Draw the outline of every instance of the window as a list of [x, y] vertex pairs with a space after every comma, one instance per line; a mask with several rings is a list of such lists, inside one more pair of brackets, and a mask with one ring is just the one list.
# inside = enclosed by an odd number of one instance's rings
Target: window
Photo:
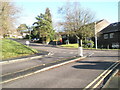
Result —
[[108, 39], [108, 34], [104, 34], [104, 39]]
[[116, 26], [117, 26], [117, 23], [114, 23], [111, 25]]
[[110, 33], [110, 38], [114, 38], [114, 33]]

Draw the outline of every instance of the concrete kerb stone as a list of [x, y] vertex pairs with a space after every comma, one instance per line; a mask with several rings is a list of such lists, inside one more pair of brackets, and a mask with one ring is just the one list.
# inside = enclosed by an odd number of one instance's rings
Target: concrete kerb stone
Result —
[[34, 59], [41, 58], [45, 56], [49, 56], [50, 55], [50, 51], [47, 55], [43, 55], [30, 57], [26, 58], [17, 59], [7, 60], [9, 61], [4, 61], [0, 62], [0, 64], [7, 64], [16, 62], [20, 62], [30, 60]]

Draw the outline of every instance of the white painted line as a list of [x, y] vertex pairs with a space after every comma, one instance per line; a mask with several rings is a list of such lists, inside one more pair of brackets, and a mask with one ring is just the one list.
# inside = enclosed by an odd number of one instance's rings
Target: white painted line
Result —
[[92, 54], [88, 53], [90, 54], [88, 55], [89, 57], [93, 55], [95, 53], [90, 53]]
[[79, 59], [84, 59], [86, 57], [80, 57], [82, 58], [78, 58], [70, 61], [65, 62], [55, 65], [48, 67], [45, 68], [37, 71], [33, 73], [36, 73], [48, 70], [49, 69], [50, 69], [60, 66], [73, 62], [74, 62]]
[[[8, 80], [1, 82], [0, 83], [1, 84], [6, 83], [11, 81], [16, 80], [20, 78], [21, 78], [35, 74], [41, 72], [51, 69], [57, 67], [67, 64], [73, 62], [80, 60], [78, 59], [83, 59], [87, 57], [85, 56], [86, 57], [82, 57], [75, 59], [73, 59], [73, 60], [62, 63], [48, 67], [42, 69], [32, 73], [21, 76]], [[45, 64], [44, 63], [44, 65], [45, 65]]]

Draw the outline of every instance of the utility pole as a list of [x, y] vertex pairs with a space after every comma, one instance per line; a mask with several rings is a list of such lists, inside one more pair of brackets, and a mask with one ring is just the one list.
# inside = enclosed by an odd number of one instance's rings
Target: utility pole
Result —
[[83, 50], [82, 43], [82, 39], [80, 39], [76, 34], [78, 46], [78, 56], [83, 57]]
[[81, 57], [83, 57], [83, 50], [82, 43], [82, 39], [78, 39], [78, 55]]
[[95, 34], [94, 32], [95, 35], [95, 47], [97, 50], [97, 37], [96, 26], [96, 21], [94, 26], [95, 32], [94, 30]]

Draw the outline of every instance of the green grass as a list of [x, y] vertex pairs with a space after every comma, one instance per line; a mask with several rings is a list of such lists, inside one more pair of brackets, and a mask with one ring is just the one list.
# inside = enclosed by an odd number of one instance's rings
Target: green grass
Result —
[[78, 44], [65, 44], [60, 46], [64, 47], [73, 48], [78, 48]]
[[[67, 44], [61, 45], [61, 47], [74, 48], [78, 48], [78, 44], [77, 43], [75, 44]], [[120, 49], [102, 49], [98, 48], [97, 50], [120, 50]], [[83, 48], [86, 49], [97, 49], [95, 48]]]
[[38, 51], [27, 46], [19, 43], [15, 41], [7, 39], [3, 39], [1, 40], [0, 41], [1, 46], [0, 44], [1, 47], [2, 45], [2, 60], [9, 59], [15, 57], [17, 57], [29, 55], [39, 52]]

